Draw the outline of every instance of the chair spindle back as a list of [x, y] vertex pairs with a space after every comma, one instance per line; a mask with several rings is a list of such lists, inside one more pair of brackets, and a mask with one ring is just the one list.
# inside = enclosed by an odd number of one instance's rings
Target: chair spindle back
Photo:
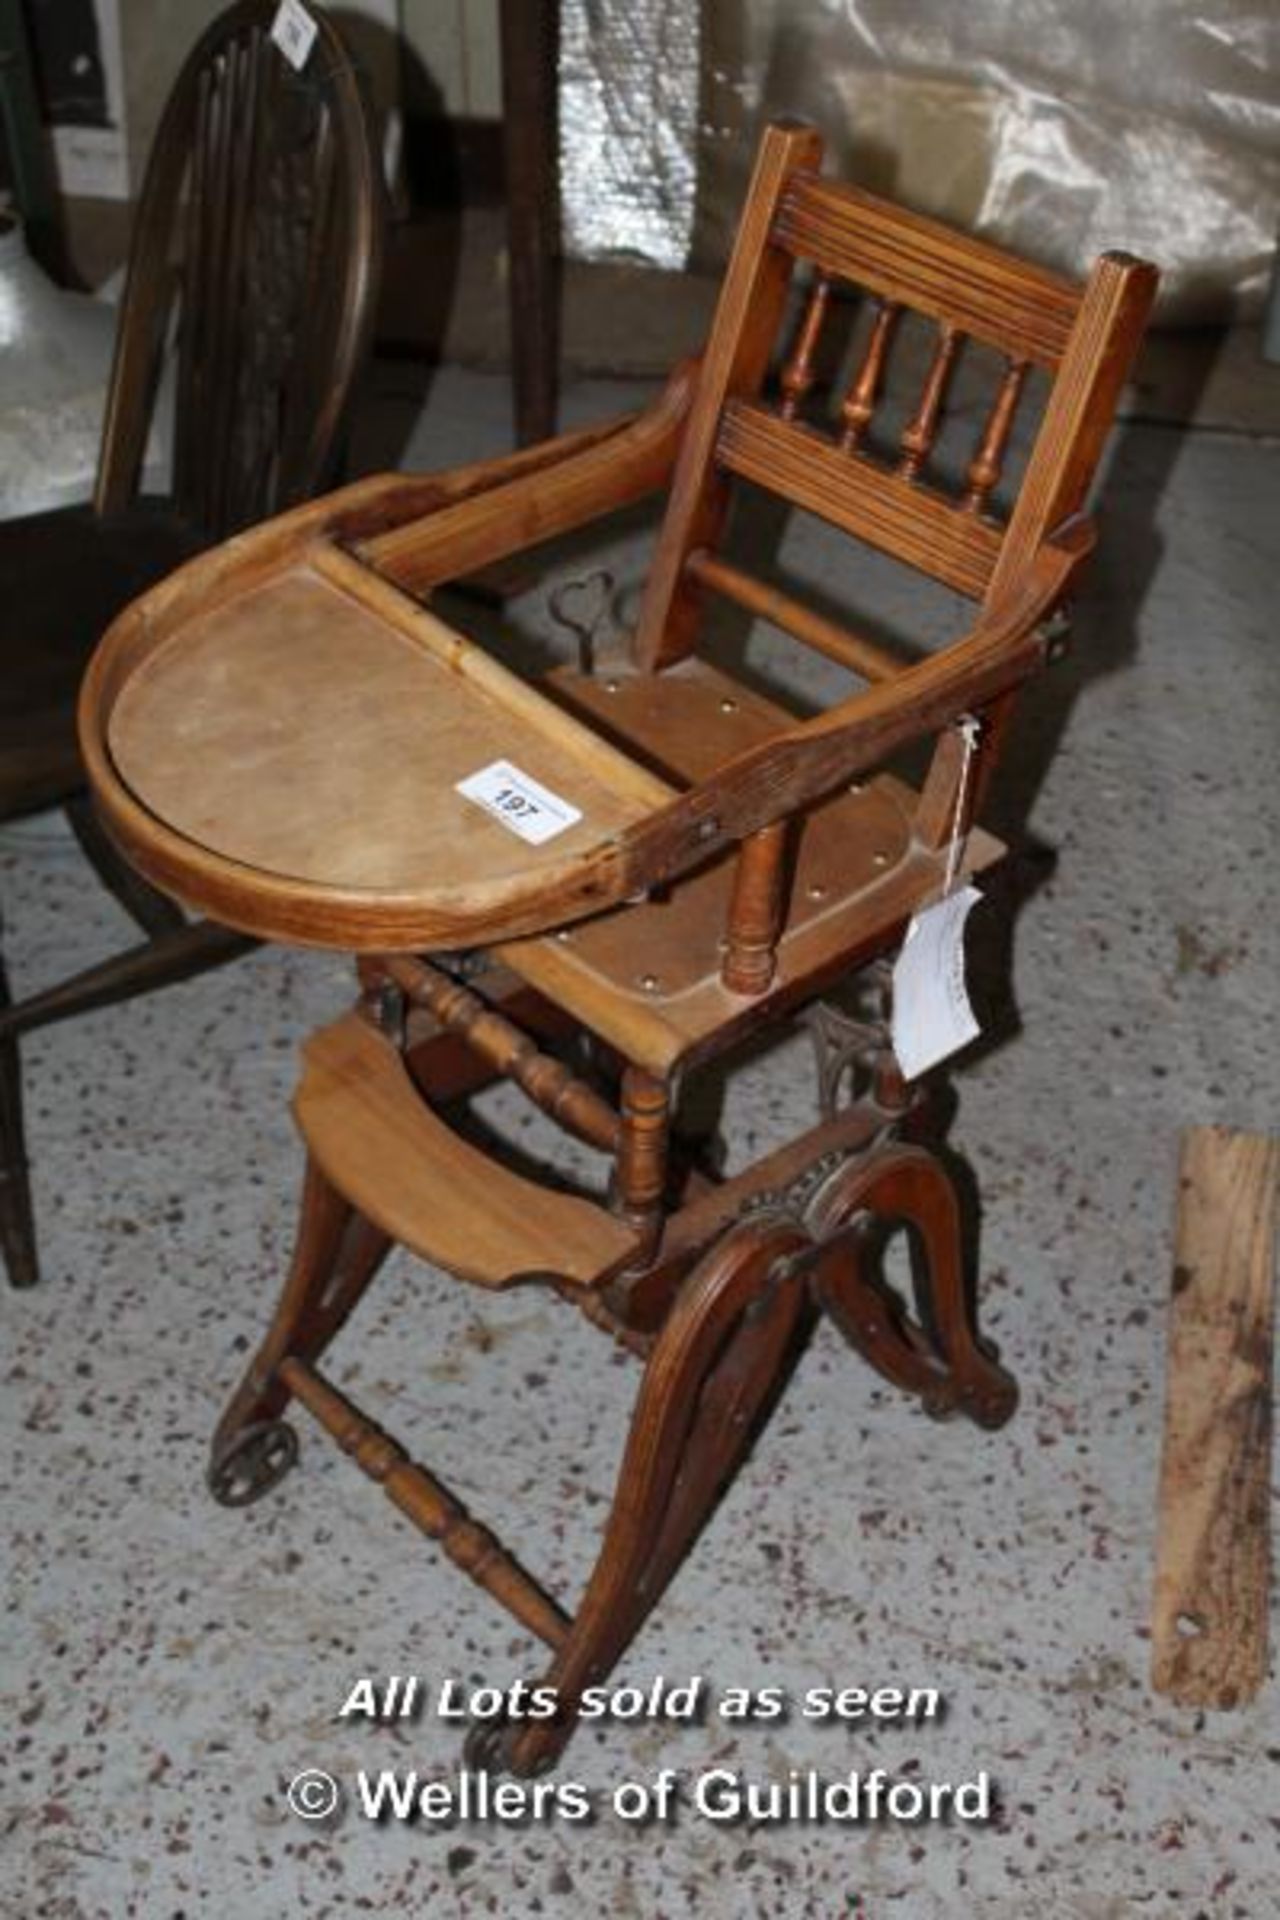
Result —
[[[707, 352], [637, 633], [637, 655], [649, 667], [662, 667], [689, 652], [696, 642], [701, 596], [709, 587], [762, 610], [740, 572], [713, 557], [734, 480], [746, 480], [822, 518], [975, 600], [990, 603], [1010, 586], [1054, 527], [1080, 510], [1154, 293], [1154, 269], [1123, 254], [1104, 255], [1083, 287], [987, 244], [818, 174], [821, 146], [811, 131], [780, 124], [766, 134]], [[1001, 356], [998, 383], [957, 492], [937, 476], [934, 463], [948, 387], [969, 338]], [[875, 303], [864, 350], [826, 431], [801, 419], [835, 289], [852, 284]], [[935, 336], [923, 383], [887, 459], [869, 441], [890, 368], [894, 340], [907, 313], [924, 317]], [[1016, 501], [1007, 516], [996, 502], [1020, 405], [1032, 368], [1048, 376], [1049, 394]], [[791, 344], [781, 363], [779, 403], [763, 397], [766, 370], [783, 321], [792, 274], [802, 265], [814, 274]], [[814, 635], [823, 624], [774, 593], [774, 616], [797, 637], [832, 654]]]
[[103, 514], [124, 507], [136, 491], [161, 362], [171, 332], [176, 366], [172, 504], [211, 538], [220, 538], [310, 496], [329, 480], [349, 394], [371, 330], [381, 248], [381, 176], [372, 125], [345, 45], [324, 14], [315, 14], [316, 39], [300, 72], [271, 39], [275, 0], [240, 0], [207, 29], [179, 74], [158, 128], [139, 203], [104, 427], [96, 503]]

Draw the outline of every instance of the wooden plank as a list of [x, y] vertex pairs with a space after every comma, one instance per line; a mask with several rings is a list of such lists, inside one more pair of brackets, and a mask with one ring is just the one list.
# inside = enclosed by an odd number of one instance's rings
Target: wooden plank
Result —
[[1003, 529], [959, 510], [959, 505], [921, 482], [909, 480], [860, 454], [844, 452], [807, 426], [790, 424], [758, 405], [730, 401], [725, 411], [716, 450], [721, 465], [976, 600], [984, 596], [1000, 555]]
[[1053, 371], [1064, 350], [1080, 300], [1080, 289], [1070, 281], [937, 222], [839, 182], [799, 174], [789, 185], [770, 238], [821, 270], [938, 319], [949, 319], [964, 332]]
[[1194, 1128], [1184, 1134], [1181, 1155], [1153, 1612], [1152, 1685], [1181, 1704], [1227, 1708], [1243, 1704], [1257, 1693], [1267, 1673], [1273, 1292], [1280, 1179], [1280, 1141], [1218, 1128]]

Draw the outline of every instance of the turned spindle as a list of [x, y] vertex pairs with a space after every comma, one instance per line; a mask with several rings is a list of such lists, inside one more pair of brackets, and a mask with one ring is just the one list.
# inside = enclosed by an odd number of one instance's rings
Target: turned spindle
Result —
[[563, 1644], [570, 1623], [556, 1603], [528, 1576], [494, 1534], [473, 1519], [465, 1507], [425, 1467], [411, 1460], [403, 1447], [368, 1419], [345, 1395], [298, 1357], [284, 1360], [279, 1373], [291, 1393], [323, 1425], [354, 1462], [420, 1530], [440, 1545], [447, 1556], [522, 1624], [553, 1647]]
[[902, 456], [899, 469], [904, 478], [915, 480], [929, 455], [935, 441], [944, 394], [963, 336], [951, 322], [942, 322], [939, 341], [932, 361], [917, 411], [901, 438]]
[[375, 968], [409, 1000], [428, 1011], [441, 1028], [460, 1037], [498, 1072], [519, 1086], [533, 1102], [570, 1133], [607, 1152], [617, 1147], [621, 1125], [618, 1115], [598, 1093], [555, 1057], [542, 1052], [531, 1037], [464, 985], [422, 959], [393, 954], [363, 965], [362, 979], [377, 978]]
[[776, 966], [776, 951], [786, 904], [787, 821], [776, 821], [756, 831], [742, 841], [736, 866], [721, 976], [722, 984], [732, 992], [748, 995], [762, 994], [772, 981]]
[[830, 280], [820, 275], [815, 280], [793, 351], [783, 368], [781, 379], [782, 395], [781, 416], [788, 421], [794, 419], [801, 403], [811, 388], [814, 380], [813, 359], [830, 294]]
[[993, 406], [978, 450], [967, 471], [968, 488], [962, 505], [966, 512], [977, 514], [983, 510], [992, 491], [999, 482], [1014, 416], [1029, 366], [1026, 360], [1017, 361], [1010, 359]]
[[839, 443], [841, 450], [848, 453], [856, 451], [871, 419], [879, 396], [890, 340], [901, 309], [898, 303], [886, 300], [879, 304], [861, 367], [841, 406], [842, 431]]
[[636, 1067], [628, 1065], [622, 1077], [620, 1106], [622, 1123], [615, 1168], [616, 1205], [623, 1218], [642, 1236], [642, 1258], [653, 1251], [660, 1235], [667, 1176], [670, 1095], [666, 1082]]

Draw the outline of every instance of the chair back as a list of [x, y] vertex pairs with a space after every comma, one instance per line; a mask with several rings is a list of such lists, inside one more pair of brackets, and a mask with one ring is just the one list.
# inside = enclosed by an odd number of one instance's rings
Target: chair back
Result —
[[105, 417], [95, 505], [104, 515], [124, 508], [136, 494], [162, 363], [170, 346], [175, 360], [172, 504], [210, 539], [220, 538], [308, 497], [331, 481], [344, 415], [371, 330], [381, 262], [383, 189], [373, 126], [349, 55], [335, 27], [319, 10], [313, 15], [315, 39], [299, 71], [270, 37], [277, 0], [239, 0], [208, 27], [186, 61], [168, 99], [151, 151], [137, 212]]
[[[1149, 310], [1157, 277], [1151, 266], [1121, 253], [1102, 255], [1084, 286], [820, 173], [821, 142], [811, 129], [775, 124], [765, 134], [708, 346], [636, 635], [639, 658], [660, 667], [688, 653], [696, 642], [701, 595], [710, 587], [778, 620], [799, 638], [820, 646], [831, 628], [715, 557], [734, 480], [753, 482], [976, 600], [989, 604], [1014, 587], [1053, 528], [1080, 511]], [[958, 489], [931, 467], [948, 383], [967, 337], [995, 350], [1002, 362], [996, 388]], [[832, 417], [820, 426], [801, 419], [833, 290], [851, 283], [871, 298], [874, 313], [859, 363]], [[884, 389], [894, 333], [908, 311], [923, 316], [935, 337], [922, 387], [892, 448], [875, 447], [870, 430]], [[1048, 376], [1048, 397], [1016, 500], [1007, 510], [995, 499], [1016, 417], [1032, 368]], [[812, 274], [774, 400], [762, 397], [796, 270], [802, 264]]]

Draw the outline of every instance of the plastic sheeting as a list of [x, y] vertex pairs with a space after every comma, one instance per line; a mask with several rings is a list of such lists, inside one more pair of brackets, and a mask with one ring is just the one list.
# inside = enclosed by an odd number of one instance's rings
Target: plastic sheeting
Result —
[[1280, 176], [1280, 9], [1267, 0], [924, 0], [642, 0], [562, 0], [562, 147], [566, 239], [582, 258], [630, 252], [664, 267], [721, 260], [743, 195], [757, 128], [771, 113], [795, 113], [819, 125], [841, 174], [1077, 275], [1105, 247], [1123, 247], [1161, 263], [1163, 318], [1201, 322], [1260, 307], [1275, 245]]
[[661, 267], [679, 269], [688, 263], [693, 236], [699, 140], [700, 27], [697, 0], [561, 0], [560, 51], [561, 202], [564, 243], [571, 254], [588, 259], [626, 252]]
[[48, 510], [86, 500], [92, 493], [98, 457], [104, 399], [113, 351], [116, 318], [110, 308], [86, 296], [56, 288], [27, 251], [24, 235], [16, 221], [0, 220], [0, 519]]

